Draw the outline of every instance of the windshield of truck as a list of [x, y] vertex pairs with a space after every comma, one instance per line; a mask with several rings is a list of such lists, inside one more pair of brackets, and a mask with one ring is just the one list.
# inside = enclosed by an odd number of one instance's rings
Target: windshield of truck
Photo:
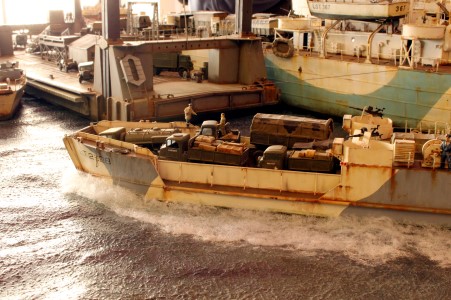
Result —
[[215, 135], [213, 133], [213, 129], [211, 128], [203, 128], [201, 134], [202, 135], [211, 136]]
[[264, 156], [265, 160], [279, 160], [280, 158], [280, 154], [272, 153], [266, 153]]
[[172, 148], [178, 148], [178, 145], [176, 141], [169, 139], [166, 141], [166, 145], [169, 149], [169, 147]]

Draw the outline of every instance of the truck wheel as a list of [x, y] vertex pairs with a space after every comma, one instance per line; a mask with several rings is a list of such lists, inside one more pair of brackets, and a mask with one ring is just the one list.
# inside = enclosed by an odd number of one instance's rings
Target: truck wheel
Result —
[[183, 78], [185, 72], [186, 72], [188, 71], [184, 68], [180, 68], [178, 71], [179, 76]]
[[256, 166], [258, 166], [258, 160], [260, 156], [263, 156], [263, 151], [261, 150], [255, 150], [252, 154], [252, 163]]
[[79, 83], [82, 83], [83, 79], [80, 75], [79, 79]]

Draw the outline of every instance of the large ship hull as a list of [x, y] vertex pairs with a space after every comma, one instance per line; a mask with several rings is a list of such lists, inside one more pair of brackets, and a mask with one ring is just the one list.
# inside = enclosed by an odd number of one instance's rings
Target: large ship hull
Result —
[[368, 104], [375, 107], [385, 108], [385, 115], [393, 120], [394, 124], [398, 126], [407, 126], [413, 128], [447, 124], [451, 124], [451, 85], [451, 73], [440, 73], [401, 69], [395, 66], [390, 66], [321, 58], [313, 56], [294, 55], [290, 58], [281, 58], [269, 51], [265, 55], [265, 61], [268, 72], [268, 78], [276, 83], [282, 91], [281, 100], [289, 105], [329, 115], [340, 116], [350, 112], [356, 113]]
[[[334, 217], [348, 215], [362, 215], [387, 216], [404, 221], [412, 221], [418, 223], [436, 223], [451, 227], [451, 203], [447, 200], [451, 190], [449, 183], [451, 172], [421, 168], [396, 168], [391, 166], [393, 154], [391, 147], [387, 143], [376, 141], [367, 148], [350, 144], [346, 148], [340, 174], [331, 174], [278, 170], [161, 160], [149, 150], [132, 144], [107, 138], [86, 132], [79, 132], [64, 138], [64, 143], [74, 164], [78, 170], [110, 180], [112, 183], [124, 186], [144, 195], [146, 200], [170, 201], [232, 208], [247, 209], [326, 217]], [[365, 163], [353, 162], [366, 156]]]
[[409, 2], [401, 2], [391, 3], [387, 2], [375, 3], [367, 3], [363, 1], [360, 3], [355, 1], [347, 3], [346, 2], [314, 1], [308, 1], [309, 10], [311, 14], [317, 17], [327, 19], [350, 19], [373, 20], [389, 18], [394, 18], [404, 16], [408, 12], [409, 6]]

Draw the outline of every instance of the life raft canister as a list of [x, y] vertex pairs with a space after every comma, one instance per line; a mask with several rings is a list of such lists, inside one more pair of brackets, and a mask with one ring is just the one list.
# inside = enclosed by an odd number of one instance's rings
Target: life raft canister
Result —
[[292, 39], [280, 38], [276, 38], [278, 39], [275, 39], [272, 45], [272, 49], [274, 54], [279, 57], [285, 58], [289, 58], [293, 56], [294, 54], [294, 47]]

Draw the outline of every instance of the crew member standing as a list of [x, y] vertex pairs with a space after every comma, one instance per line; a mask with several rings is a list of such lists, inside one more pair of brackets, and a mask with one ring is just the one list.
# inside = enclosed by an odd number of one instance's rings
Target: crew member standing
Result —
[[198, 114], [193, 110], [191, 102], [184, 110], [185, 118], [187, 127], [189, 127], [191, 119], [193, 114], [196, 115]]
[[221, 133], [221, 135], [225, 135], [226, 133], [226, 122], [225, 113], [221, 113], [221, 117], [220, 119], [219, 126]]
[[451, 134], [447, 134], [446, 138], [447, 139], [443, 141], [441, 145], [441, 168], [446, 168], [447, 165], [449, 171], [450, 169], [451, 171]]

